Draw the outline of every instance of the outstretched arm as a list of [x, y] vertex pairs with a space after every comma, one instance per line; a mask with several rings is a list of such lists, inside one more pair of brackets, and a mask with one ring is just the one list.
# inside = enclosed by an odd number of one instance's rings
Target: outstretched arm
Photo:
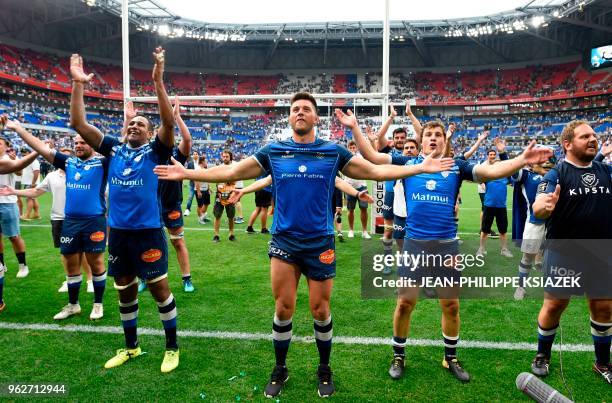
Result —
[[172, 165], [159, 165], [154, 168], [154, 172], [160, 177], [158, 179], [179, 181], [185, 179], [196, 181], [217, 183], [230, 182], [255, 178], [263, 173], [263, 170], [255, 158], [247, 158], [237, 163], [229, 165], [223, 164], [209, 169], [203, 170], [186, 169], [185, 167], [173, 158], [171, 158]]
[[348, 182], [336, 176], [335, 181], [335, 186], [337, 189], [350, 196], [355, 197], [362, 201], [372, 204], [374, 200], [368, 193], [368, 191], [366, 190], [359, 191], [351, 186]]
[[364, 137], [361, 132], [356, 118], [350, 109], [346, 114], [339, 109], [335, 109], [335, 114], [338, 120], [346, 127], [350, 128], [358, 148], [365, 159], [375, 164], [388, 164], [392, 161], [390, 155], [378, 152], [372, 146]]
[[515, 158], [497, 162], [494, 164], [480, 164], [476, 166], [475, 171], [476, 176], [484, 181], [502, 178], [510, 176], [528, 164], [541, 164], [548, 160], [553, 154], [552, 150], [548, 148], [535, 146], [536, 142], [533, 139], [522, 154]]
[[56, 151], [51, 149], [44, 143], [39, 139], [33, 135], [21, 125], [19, 121], [15, 120], [11, 122], [5, 114], [4, 116], [0, 117], [0, 125], [6, 126], [7, 129], [15, 131], [29, 146], [51, 163], [53, 163], [55, 156]]
[[10, 160], [4, 159], [0, 160], [0, 174], [8, 174], [23, 170], [27, 166], [31, 164], [38, 156], [38, 153], [32, 152], [23, 158], [15, 160]]
[[480, 135], [478, 136], [477, 140], [473, 146], [467, 151], [463, 154], [465, 159], [467, 160], [477, 151], [484, 140], [488, 137], [489, 133], [489, 131], [485, 131]]
[[178, 96], [176, 96], [173, 111], [175, 121], [178, 126], [181, 136], [181, 142], [178, 147], [181, 154], [185, 156], [189, 156], [191, 152], [192, 142], [192, 138], [190, 132], [188, 128], [184, 122], [180, 114], [180, 105]]
[[171, 149], [174, 145], [174, 119], [172, 107], [167, 94], [163, 81], [163, 77], [165, 62], [165, 50], [158, 46], [153, 54], [155, 63], [152, 74], [158, 101], [161, 124], [158, 130], [157, 135], [160, 141], [165, 145]]
[[83, 138], [89, 145], [97, 149], [101, 144], [104, 136], [101, 131], [94, 126], [88, 123], [86, 116], [83, 93], [85, 84], [89, 83], [93, 77], [93, 73], [88, 74], [84, 74], [82, 57], [77, 54], [72, 54], [70, 61], [70, 71], [72, 79], [72, 89], [70, 105], [70, 124]]
[[252, 193], [259, 191], [272, 184], [272, 177], [269, 175], [266, 177], [258, 180], [253, 183], [242, 189], [234, 189], [228, 201], [232, 204], [234, 204], [240, 201], [241, 197], [247, 194]]
[[352, 158], [342, 171], [346, 175], [355, 179], [368, 179], [380, 181], [399, 179], [423, 173], [430, 173], [450, 170], [454, 165], [454, 160], [451, 158], [432, 158], [430, 154], [420, 164], [406, 165], [392, 165], [388, 164], [376, 165], [362, 158]]
[[394, 105], [389, 105], [389, 115], [377, 134], [377, 150], [379, 151], [387, 147], [388, 145], [386, 134], [389, 128], [393, 122], [395, 117], [398, 115], [393, 106]]
[[45, 193], [45, 190], [38, 188], [32, 188], [20, 190], [15, 189], [7, 186], [8, 187], [0, 188], [0, 196], [6, 196], [15, 195], [20, 197], [35, 198], [40, 196]]

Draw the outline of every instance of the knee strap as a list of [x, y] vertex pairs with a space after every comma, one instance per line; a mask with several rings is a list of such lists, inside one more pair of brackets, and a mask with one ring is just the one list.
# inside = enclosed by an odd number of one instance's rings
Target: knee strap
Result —
[[167, 273], [152, 279], [146, 281], [148, 285], [149, 284], [152, 284], [160, 281], [166, 278], [167, 278]]
[[123, 286], [119, 285], [115, 282], [114, 283], [114, 288], [119, 291], [125, 290], [126, 289], [136, 284], [138, 284], [138, 279], [139, 278], [135, 277], [134, 278], [131, 282], [126, 285]]

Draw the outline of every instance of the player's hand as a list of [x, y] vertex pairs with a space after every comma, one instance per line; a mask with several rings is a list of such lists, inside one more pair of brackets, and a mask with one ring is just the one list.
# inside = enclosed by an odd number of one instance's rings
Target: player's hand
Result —
[[504, 153], [506, 148], [506, 141], [503, 139], [499, 137], [496, 137], [494, 140], [494, 144], [499, 154], [500, 153]]
[[359, 192], [358, 197], [359, 200], [363, 202], [367, 202], [367, 203], [371, 204], [375, 201], [374, 200], [369, 194], [367, 191], [361, 191], [363, 192]]
[[411, 102], [409, 98], [407, 101], [406, 99], [406, 103], [405, 112], [406, 116], [411, 116], [413, 115], [413, 111], [412, 113], [410, 103]]
[[83, 61], [81, 56], [77, 54], [72, 54], [70, 61], [70, 73], [73, 81], [81, 83], [89, 83], [94, 76], [94, 73], [85, 74], [83, 67]]
[[0, 127], [3, 127], [9, 130], [15, 131], [20, 128], [21, 128], [21, 123], [17, 120], [11, 120], [7, 117], [9, 116], [5, 114], [1, 116], [0, 117]]
[[451, 170], [455, 164], [455, 163], [453, 158], [433, 158], [431, 154], [430, 154], [419, 164], [421, 168], [423, 173], [433, 173]]
[[154, 63], [154, 67], [152, 73], [152, 77], [153, 81], [157, 82], [161, 82], [163, 80], [163, 76], [165, 63], [165, 50], [161, 47], [157, 47], [153, 53]]
[[15, 195], [15, 191], [12, 187], [6, 186], [2, 186], [4, 187], [0, 187], [0, 196], [8, 196]]
[[488, 138], [490, 131], [488, 130], [486, 130], [478, 136], [478, 141], [481, 142]]
[[370, 142], [376, 142], [378, 139], [378, 137], [376, 133], [375, 133], [370, 125], [366, 126], [366, 134]]
[[339, 120], [342, 125], [351, 129], [354, 129], [358, 127], [358, 122], [352, 111], [352, 110], [349, 109], [346, 114], [340, 109], [336, 108], [335, 111], [336, 118]]
[[396, 118], [398, 114], [393, 105], [389, 104], [389, 117], [392, 119]]
[[179, 119], [180, 117], [180, 104], [178, 95], [175, 96], [175, 97], [173, 109], [173, 114], [175, 121]]
[[235, 204], [240, 201], [244, 193], [242, 189], [234, 189], [230, 195], [229, 199], [228, 200], [230, 204]]
[[448, 142], [450, 138], [452, 138], [453, 135], [456, 129], [456, 127], [455, 123], [450, 123], [446, 134], [446, 141]]
[[544, 200], [544, 204], [546, 211], [552, 212], [554, 210], [557, 203], [559, 199], [561, 188], [561, 187], [558, 183], [555, 188], [554, 192], [546, 194]]
[[612, 153], [612, 140], [610, 139], [608, 139], [602, 146], [601, 150], [600, 152], [604, 155], [602, 156], [606, 157]]
[[546, 147], [535, 147], [536, 141], [532, 140], [525, 150], [523, 152], [521, 156], [526, 164], [541, 164], [549, 160], [553, 156], [553, 152], [550, 148]]
[[159, 179], [168, 180], [178, 181], [182, 180], [186, 178], [187, 169], [179, 162], [171, 156], [172, 165], [157, 165], [153, 170], [156, 175], [158, 175]]
[[134, 105], [132, 101], [127, 101], [125, 104], [125, 113], [126, 121], [130, 121], [137, 116], [137, 113], [134, 107]]

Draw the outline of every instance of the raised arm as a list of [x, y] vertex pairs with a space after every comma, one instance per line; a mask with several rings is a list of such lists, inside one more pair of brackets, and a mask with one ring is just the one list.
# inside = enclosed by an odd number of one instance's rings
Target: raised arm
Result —
[[377, 134], [377, 145], [376, 147], [378, 151], [382, 150], [388, 146], [388, 142], [386, 136], [387, 132], [394, 120], [397, 115], [397, 113], [394, 108], [393, 105], [389, 105], [389, 116], [385, 121]]
[[51, 149], [42, 141], [33, 135], [22, 126], [18, 120], [10, 121], [6, 115], [0, 116], [0, 125], [6, 126], [7, 129], [15, 131], [29, 146], [51, 163], [53, 163], [56, 151]]
[[410, 176], [417, 175], [423, 173], [430, 173], [450, 170], [454, 165], [454, 160], [451, 158], [439, 158], [433, 159], [430, 154], [420, 164], [404, 165], [389, 165], [391, 164], [376, 165], [362, 158], [352, 158], [342, 171], [347, 176], [356, 179], [369, 179], [379, 181], [401, 179]]
[[70, 124], [83, 138], [89, 145], [97, 149], [101, 144], [104, 136], [100, 130], [94, 126], [88, 123], [86, 116], [83, 93], [85, 84], [89, 83], [93, 77], [93, 73], [88, 74], [84, 74], [82, 57], [77, 54], [72, 54], [70, 61], [70, 71], [72, 79], [72, 89], [70, 105]]
[[154, 172], [163, 180], [172, 180], [179, 181], [185, 179], [196, 181], [217, 183], [230, 182], [255, 178], [263, 173], [263, 170], [255, 158], [247, 158], [237, 163], [229, 165], [223, 164], [209, 169], [203, 170], [186, 169], [185, 167], [173, 158], [171, 158], [172, 165], [159, 165], [154, 168]]
[[535, 146], [536, 142], [533, 139], [522, 154], [515, 158], [497, 162], [494, 164], [480, 164], [476, 166], [475, 173], [478, 178], [484, 181], [502, 178], [510, 176], [528, 164], [540, 164], [545, 162], [553, 155], [553, 151], [548, 148]]
[[365, 159], [375, 164], [388, 164], [392, 161], [390, 155], [378, 152], [372, 146], [369, 141], [365, 139], [361, 132], [356, 118], [350, 109], [346, 114], [339, 109], [335, 109], [335, 114], [338, 120], [346, 127], [350, 128], [358, 148]]
[[163, 77], [165, 62], [165, 50], [158, 46], [153, 54], [155, 64], [152, 72], [152, 76], [158, 101], [161, 124], [158, 130], [157, 135], [160, 141], [165, 145], [170, 148], [174, 146], [174, 119], [172, 107], [163, 82]]
[[189, 156], [191, 152], [192, 142], [192, 138], [190, 132], [188, 128], [184, 122], [180, 114], [180, 104], [178, 96], [176, 96], [173, 110], [173, 114], [175, 121], [178, 126], [181, 137], [181, 141], [178, 147], [180, 152], [185, 156]]
[[32, 152], [23, 158], [15, 160], [11, 160], [3, 159], [0, 160], [0, 174], [8, 174], [20, 171], [30, 164], [38, 157], [38, 153]]
[[416, 138], [419, 144], [421, 143], [422, 130], [422, 126], [420, 122], [416, 117], [411, 110], [410, 101], [411, 100], [407, 100], [406, 103], [406, 107], [405, 111], [406, 115], [410, 120], [416, 133]]
[[482, 143], [489, 135], [489, 131], [484, 131], [483, 133], [479, 135], [476, 141], [472, 147], [467, 151], [463, 154], [465, 159], [468, 160], [479, 148]]
[[129, 123], [133, 118], [137, 116], [137, 113], [135, 109], [132, 101], [127, 101], [125, 102], [124, 111], [124, 124], [121, 133], [121, 141], [125, 143], [125, 137], [127, 134], [127, 130]]

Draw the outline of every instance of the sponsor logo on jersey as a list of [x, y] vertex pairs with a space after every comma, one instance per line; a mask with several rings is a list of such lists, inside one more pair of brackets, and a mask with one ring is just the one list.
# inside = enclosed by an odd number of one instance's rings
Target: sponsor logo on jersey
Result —
[[299, 172], [303, 173], [307, 171], [307, 167], [305, 165], [301, 165], [301, 167], [300, 165], [298, 169], [299, 171]]
[[450, 172], [448, 171], [445, 171], [441, 172], [441, 175], [445, 178], [447, 178], [450, 174]]
[[141, 254], [141, 258], [144, 262], [151, 263], [152, 263], [159, 260], [162, 256], [162, 251], [158, 249], [150, 249]]
[[101, 231], [99, 231], [92, 233], [90, 236], [90, 240], [94, 242], [100, 242], [104, 240], [105, 238], [105, 233]]
[[181, 212], [175, 210], [168, 213], [168, 218], [172, 220], [176, 220], [176, 219], [180, 218], [181, 214]]
[[60, 243], [64, 244], [68, 244], [72, 242], [74, 238], [72, 237], [60, 237]]
[[86, 171], [91, 169], [91, 166], [89, 165], [85, 165], [84, 170], [86, 170]]
[[122, 173], [123, 176], [128, 176], [131, 172], [132, 171], [130, 167], [128, 167], [124, 169]]
[[333, 249], [329, 249], [320, 254], [319, 259], [320, 262], [326, 264], [330, 264], [334, 262], [335, 260], [335, 252]]
[[77, 181], [79, 181], [81, 177], [81, 174], [78, 172], [76, 172], [74, 176], [74, 180]]
[[437, 182], [434, 180], [430, 180], [426, 182], [426, 188], [431, 191], [435, 190]]
[[140, 159], [141, 161], [143, 155], [141, 154], [137, 156], [134, 159], [135, 162], [140, 162]]
[[592, 173], [586, 173], [581, 176], [582, 182], [585, 186], [590, 187], [598, 186], [596, 185], [599, 183], [599, 179]]

